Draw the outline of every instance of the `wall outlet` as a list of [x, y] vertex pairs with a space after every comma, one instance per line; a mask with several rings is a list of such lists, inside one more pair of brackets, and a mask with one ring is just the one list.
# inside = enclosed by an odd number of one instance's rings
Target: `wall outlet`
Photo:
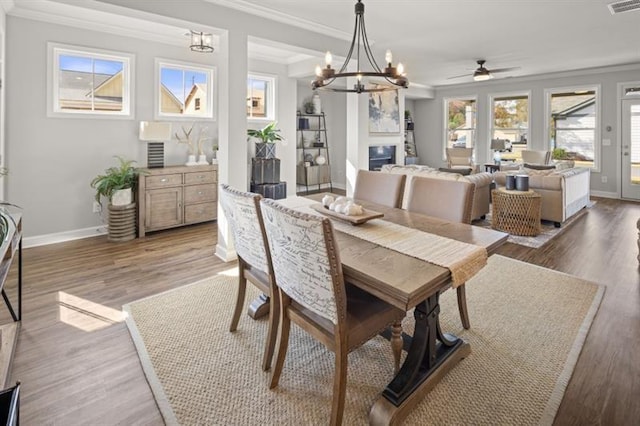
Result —
[[93, 213], [100, 213], [102, 209], [101, 204], [96, 201], [94, 201], [93, 204]]
[[601, 182], [603, 183], [607, 183], [608, 181], [608, 177], [606, 176], [602, 176], [601, 178]]
[[602, 145], [605, 146], [611, 146], [611, 140], [609, 139], [603, 139], [602, 141]]

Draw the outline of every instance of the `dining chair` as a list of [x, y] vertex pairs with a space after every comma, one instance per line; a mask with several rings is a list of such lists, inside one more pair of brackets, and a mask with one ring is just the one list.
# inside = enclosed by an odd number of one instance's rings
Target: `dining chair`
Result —
[[[447, 180], [415, 176], [409, 185], [407, 211], [420, 213], [453, 222], [470, 224], [472, 217], [472, 207], [475, 185], [469, 182], [460, 180]], [[467, 306], [465, 283], [456, 288], [459, 311], [462, 324], [465, 329], [470, 329], [470, 323]]]
[[270, 272], [269, 261], [270, 254], [267, 247], [263, 221], [259, 203], [262, 197], [258, 194], [239, 191], [223, 183], [221, 187], [219, 200], [226, 219], [229, 225], [235, 245], [239, 269], [238, 292], [229, 331], [234, 332], [237, 328], [245, 300], [246, 288], [246, 282], [249, 281], [265, 294], [269, 296], [269, 322], [262, 363], [262, 367], [265, 371], [270, 368], [276, 342], [279, 313], [279, 298]]
[[447, 168], [470, 168], [473, 172], [475, 165], [473, 162], [473, 148], [446, 148]]
[[353, 197], [356, 199], [363, 200], [390, 207], [399, 208], [401, 207], [406, 175], [402, 174], [384, 173], [378, 171], [358, 170]]
[[337, 242], [334, 237], [333, 227], [329, 219], [307, 214], [289, 209], [272, 200], [262, 199], [261, 206], [268, 243], [271, 254], [271, 264], [280, 298], [279, 336], [275, 362], [272, 372], [270, 388], [275, 388], [278, 384], [285, 360], [289, 339], [290, 325], [292, 321], [335, 353], [335, 366], [331, 418], [331, 425], [341, 424], [345, 401], [348, 354], [387, 328], [392, 324], [392, 347], [398, 342], [398, 348], [393, 350], [395, 361], [399, 363], [401, 340], [401, 330], [400, 321], [405, 317], [405, 312], [352, 285], [345, 284]]

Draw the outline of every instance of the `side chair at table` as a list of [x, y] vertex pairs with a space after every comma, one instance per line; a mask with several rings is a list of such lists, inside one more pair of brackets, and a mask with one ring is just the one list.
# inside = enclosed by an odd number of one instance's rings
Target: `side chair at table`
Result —
[[402, 174], [383, 173], [378, 171], [358, 170], [353, 198], [368, 201], [390, 207], [399, 208], [401, 207], [406, 175]]
[[227, 185], [221, 185], [220, 202], [231, 231], [235, 244], [235, 249], [238, 257], [239, 273], [238, 291], [230, 328], [231, 332], [236, 331], [245, 299], [247, 280], [253, 284], [265, 294], [270, 296], [269, 324], [263, 357], [262, 367], [265, 371], [270, 368], [276, 343], [279, 314], [279, 299], [270, 273], [269, 260], [270, 254], [267, 248], [266, 238], [260, 205], [261, 195], [237, 190]]
[[[289, 342], [290, 325], [292, 321], [335, 353], [335, 367], [331, 416], [331, 425], [341, 425], [345, 401], [348, 354], [393, 324], [399, 324], [405, 312], [352, 285], [345, 285], [339, 251], [330, 220], [291, 210], [271, 200], [263, 199], [261, 205], [276, 285], [280, 296], [279, 342], [270, 387], [277, 387], [282, 370]], [[401, 329], [392, 329], [392, 348], [395, 340], [401, 344]], [[393, 353], [397, 363], [401, 354], [399, 349]]]
[[[475, 188], [474, 184], [464, 181], [447, 180], [415, 176], [410, 183], [407, 207], [408, 211], [419, 213], [453, 222], [470, 224], [472, 217], [472, 206]], [[465, 329], [470, 329], [470, 323], [466, 300], [465, 283], [456, 288], [459, 311], [462, 324]]]

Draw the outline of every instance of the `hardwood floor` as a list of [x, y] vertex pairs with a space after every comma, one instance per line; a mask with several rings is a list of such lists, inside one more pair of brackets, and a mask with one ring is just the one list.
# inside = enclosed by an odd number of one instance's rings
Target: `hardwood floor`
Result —
[[[151, 425], [163, 423], [141, 369], [136, 352], [120, 312], [123, 304], [204, 278], [236, 265], [224, 263], [214, 256], [216, 224], [205, 224], [149, 234], [145, 239], [124, 243], [109, 243], [104, 236], [24, 250], [24, 282], [23, 319], [11, 379], [22, 381], [21, 418], [24, 425], [56, 424], [75, 425]], [[603, 302], [593, 324], [556, 419], [556, 424], [596, 424], [619, 425], [636, 424], [640, 418], [640, 312], [640, 274], [636, 257], [638, 253], [636, 221], [640, 216], [640, 204], [598, 198], [596, 206], [549, 244], [538, 250], [508, 243], [499, 250], [501, 254], [601, 283], [607, 287]], [[7, 322], [11, 319], [5, 309], [0, 314], [0, 320]], [[11, 298], [15, 298], [15, 286], [8, 289]]]

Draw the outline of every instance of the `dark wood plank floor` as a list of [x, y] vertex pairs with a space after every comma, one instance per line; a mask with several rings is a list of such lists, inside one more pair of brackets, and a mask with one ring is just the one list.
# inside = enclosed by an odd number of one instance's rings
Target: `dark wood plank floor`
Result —
[[[163, 424], [143, 374], [132, 342], [125, 325], [117, 316], [123, 304], [204, 278], [236, 265], [223, 263], [213, 255], [217, 236], [215, 224], [205, 224], [150, 234], [145, 239], [124, 243], [109, 243], [104, 236], [24, 250], [24, 315], [11, 379], [23, 382], [21, 417], [24, 425], [59, 424], [72, 425]], [[590, 332], [556, 419], [556, 424], [595, 424], [618, 425], [638, 424], [640, 416], [640, 274], [638, 266], [636, 221], [640, 216], [640, 204], [598, 198], [596, 205], [578, 221], [550, 244], [538, 250], [507, 244], [499, 250], [500, 254], [571, 274], [606, 285], [604, 300]], [[8, 313], [2, 311], [0, 321], [9, 321]], [[15, 288], [8, 288], [11, 297], [15, 299]]]

